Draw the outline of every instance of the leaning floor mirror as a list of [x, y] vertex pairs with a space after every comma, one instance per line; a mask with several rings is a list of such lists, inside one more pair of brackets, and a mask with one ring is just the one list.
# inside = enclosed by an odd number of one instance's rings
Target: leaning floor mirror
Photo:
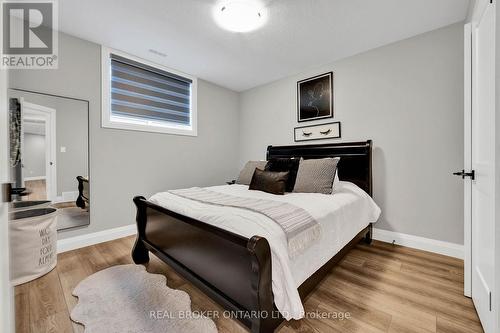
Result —
[[89, 101], [16, 89], [9, 89], [10, 159], [10, 176], [13, 187], [14, 200], [11, 204], [11, 210], [25, 210], [37, 207], [49, 207], [57, 209], [57, 231], [84, 226], [90, 224], [89, 151]]

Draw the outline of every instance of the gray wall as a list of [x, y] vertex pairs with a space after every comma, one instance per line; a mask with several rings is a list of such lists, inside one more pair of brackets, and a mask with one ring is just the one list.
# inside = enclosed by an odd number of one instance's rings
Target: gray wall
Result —
[[296, 124], [296, 81], [332, 69], [335, 73], [335, 120], [341, 120], [343, 141], [374, 139], [374, 198], [384, 211], [377, 228], [463, 244], [462, 182], [450, 173], [463, 165], [463, 45], [462, 24], [457, 24], [343, 60], [239, 94], [200, 80], [198, 92], [198, 137], [190, 137], [109, 129], [100, 127], [100, 50], [99, 45], [61, 34], [59, 70], [28, 71], [11, 71], [9, 86], [86, 99], [90, 101], [90, 141], [91, 223], [89, 228], [63, 233], [62, 238], [134, 223], [134, 208], [131, 200], [134, 195], [149, 195], [166, 189], [219, 184], [236, 176], [239, 168], [246, 160], [264, 158], [267, 144], [293, 144], [293, 128]]
[[[88, 116], [87, 103], [80, 101], [58, 99], [55, 106], [56, 112], [56, 125], [57, 129], [56, 138], [57, 145], [56, 149], [57, 183], [57, 195], [61, 197], [63, 192], [78, 192], [78, 183], [76, 179], [77, 176], [88, 176], [88, 147]], [[60, 151], [62, 147], [66, 148], [65, 152]]]
[[335, 119], [342, 122], [342, 141], [374, 139], [374, 198], [382, 210], [382, 216], [375, 227], [450, 242], [463, 244], [463, 185], [460, 179], [450, 174], [463, 166], [463, 24], [456, 24], [320, 67], [313, 70], [244, 92], [240, 97], [240, 167], [248, 160], [265, 158], [266, 146], [270, 144], [293, 144], [293, 129], [296, 124], [296, 81], [329, 71], [335, 72]]
[[23, 172], [23, 178], [36, 177], [46, 177], [45, 162], [45, 136], [43, 135], [24, 133], [23, 164], [24, 165]]
[[[27, 102], [55, 109], [56, 111], [56, 159], [55, 161], [57, 177], [57, 196], [62, 196], [62, 192], [78, 192], [77, 188], [78, 184], [76, 176], [88, 176], [89, 156], [88, 158], [89, 145], [88, 147], [89, 139], [88, 135], [89, 129], [89, 116], [88, 103], [83, 101], [13, 90], [9, 90], [9, 97], [23, 99]], [[29, 155], [25, 153], [24, 159], [32, 159]], [[61, 147], [65, 147], [67, 152], [61, 152]]]
[[237, 174], [237, 143], [238, 129], [238, 94], [202, 80], [198, 80], [198, 137], [191, 137], [101, 128], [101, 108], [100, 47], [96, 44], [60, 33], [59, 44], [59, 70], [14, 70], [10, 72], [9, 87], [26, 89], [85, 99], [90, 101], [90, 175], [91, 197], [91, 222], [88, 228], [61, 233], [59, 238], [64, 238], [126, 225], [134, 223], [135, 212], [132, 200], [134, 195], [149, 196], [159, 191], [190, 186], [204, 186], [220, 184]]

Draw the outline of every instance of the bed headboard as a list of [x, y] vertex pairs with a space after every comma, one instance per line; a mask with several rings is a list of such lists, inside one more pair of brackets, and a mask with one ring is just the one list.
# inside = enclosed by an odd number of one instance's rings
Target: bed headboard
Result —
[[268, 146], [266, 159], [277, 158], [290, 158], [292, 157], [308, 159], [316, 158], [341, 157], [338, 167], [339, 178], [340, 180], [352, 182], [364, 190], [372, 197], [372, 140], [362, 142], [352, 142], [306, 145], [274, 146]]

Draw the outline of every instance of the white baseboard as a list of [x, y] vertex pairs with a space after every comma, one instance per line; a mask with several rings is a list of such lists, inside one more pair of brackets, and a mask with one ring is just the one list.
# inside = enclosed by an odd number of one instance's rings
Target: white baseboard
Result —
[[137, 230], [135, 224], [131, 224], [126, 226], [110, 229], [88, 234], [73, 237], [59, 240], [57, 242], [57, 252], [60, 253], [96, 244], [136, 234]]
[[431, 252], [462, 259], [464, 258], [464, 246], [459, 244], [436, 240], [412, 235], [374, 228], [373, 231], [373, 239], [389, 243], [395, 242], [395, 244]]
[[36, 176], [34, 177], [27, 177], [23, 178], [24, 183], [25, 182], [28, 181], [45, 180], [46, 180], [46, 176]]
[[[431, 252], [449, 256], [461, 259], [464, 257], [464, 246], [459, 244], [436, 240], [407, 234], [399, 233], [381, 229], [373, 228], [373, 239], [389, 243], [395, 242], [395, 244]], [[64, 252], [112, 240], [136, 234], [136, 225], [133, 224], [125, 226], [101, 231], [89, 234], [82, 235], [64, 239], [58, 240], [57, 245], [58, 254]]]
[[77, 191], [65, 191], [67, 192], [62, 192], [62, 200], [66, 202], [69, 201], [76, 201], [77, 197], [78, 199], [79, 192]]

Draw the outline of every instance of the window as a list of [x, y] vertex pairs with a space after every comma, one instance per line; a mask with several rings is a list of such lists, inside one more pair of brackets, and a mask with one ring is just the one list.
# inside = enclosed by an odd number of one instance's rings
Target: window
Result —
[[103, 47], [102, 56], [103, 95], [102, 110], [102, 127], [144, 131], [196, 136], [196, 94], [197, 82], [196, 78], [163, 67], [113, 50], [108, 49]]

